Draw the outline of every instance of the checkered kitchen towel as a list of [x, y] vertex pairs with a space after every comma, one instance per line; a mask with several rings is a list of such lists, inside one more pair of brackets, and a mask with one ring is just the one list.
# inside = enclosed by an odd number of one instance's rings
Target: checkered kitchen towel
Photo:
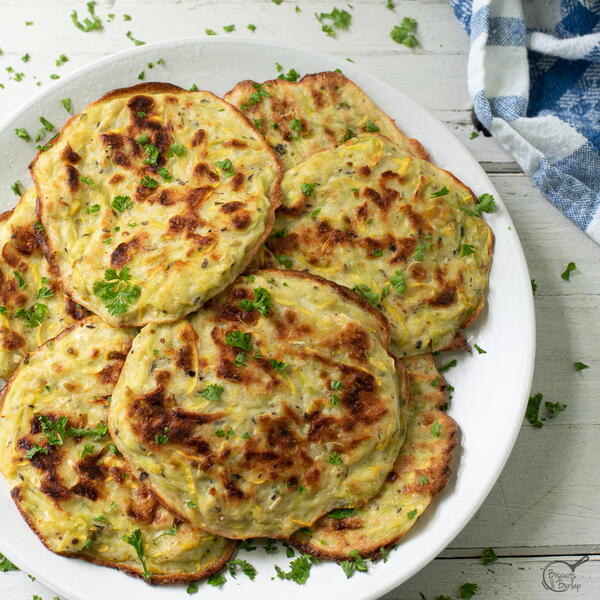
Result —
[[512, 155], [524, 171], [557, 207], [596, 242], [600, 244], [600, 0], [449, 0], [456, 15], [470, 35], [471, 43], [468, 65], [468, 80], [477, 118]]

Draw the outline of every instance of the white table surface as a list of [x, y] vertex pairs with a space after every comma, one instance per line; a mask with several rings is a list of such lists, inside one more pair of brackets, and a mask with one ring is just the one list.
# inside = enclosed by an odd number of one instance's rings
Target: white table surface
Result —
[[[402, 89], [437, 115], [464, 143], [484, 167], [510, 210], [524, 247], [532, 277], [539, 284], [536, 299], [538, 345], [533, 392], [544, 392], [544, 400], [566, 402], [567, 410], [538, 430], [526, 422], [503, 474], [476, 517], [434, 562], [385, 598], [389, 600], [416, 600], [421, 592], [430, 599], [442, 594], [458, 598], [458, 587], [466, 581], [479, 584], [478, 599], [552, 600], [557, 593], [542, 587], [542, 572], [547, 563], [562, 557], [571, 562], [587, 554], [591, 559], [576, 570], [573, 590], [561, 593], [560, 599], [600, 599], [600, 487], [597, 466], [600, 453], [600, 365], [598, 329], [600, 304], [600, 249], [547, 202], [494, 140], [481, 136], [471, 141], [470, 104], [466, 81], [467, 38], [445, 0], [395, 0], [396, 11], [385, 9], [386, 0], [351, 0], [353, 20], [352, 28], [333, 39], [323, 35], [313, 13], [348, 7], [342, 2], [285, 0], [278, 6], [270, 0], [99, 0], [96, 13], [104, 20], [104, 31], [84, 33], [73, 27], [69, 14], [74, 8], [85, 14], [85, 3], [72, 0], [0, 0], [0, 84], [0, 118], [6, 115], [39, 90], [36, 81], [48, 86], [51, 74], [63, 75], [96, 59], [132, 45], [125, 32], [147, 42], [204, 34], [205, 27], [226, 35], [253, 36], [290, 43], [354, 60], [357, 64]], [[56, 595], [20, 572], [0, 573], [0, 600], [31, 600], [33, 593], [50, 600]], [[405, 16], [416, 18], [422, 47], [414, 51], [392, 42], [388, 31]], [[501, 560], [485, 568], [478, 559], [483, 548], [493, 547]], [[569, 260], [577, 263], [577, 271], [567, 283], [559, 277]], [[26, 74], [20, 82], [9, 80], [8, 66]], [[576, 374], [572, 362], [583, 361], [591, 367]], [[57, 68], [54, 60], [64, 53], [70, 60]], [[223, 33], [222, 26], [236, 24], [236, 34]], [[258, 27], [253, 34], [246, 27], [250, 22]], [[20, 58], [28, 52], [32, 58], [25, 64]], [[125, 23], [122, 14], [131, 15], [132, 20]], [[116, 14], [110, 23], [107, 14]]]

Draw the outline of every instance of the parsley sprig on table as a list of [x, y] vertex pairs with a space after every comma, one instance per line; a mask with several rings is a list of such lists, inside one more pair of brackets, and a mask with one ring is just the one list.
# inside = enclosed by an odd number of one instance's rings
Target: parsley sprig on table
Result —
[[96, 30], [102, 30], [103, 26], [101, 20], [95, 13], [95, 7], [97, 2], [93, 1], [87, 2], [87, 9], [90, 16], [83, 19], [83, 23], [79, 20], [77, 11], [73, 10], [71, 14], [71, 19], [74, 25], [83, 32], [90, 32]]
[[415, 35], [417, 25], [417, 21], [415, 19], [408, 17], [404, 17], [399, 25], [394, 27], [390, 33], [390, 37], [397, 43], [402, 44], [410, 48], [414, 48], [421, 45]]
[[131, 304], [138, 300], [141, 294], [141, 287], [130, 284], [131, 275], [128, 267], [124, 267], [119, 273], [113, 268], [105, 270], [104, 281], [99, 280], [94, 283], [93, 291], [104, 303], [110, 314], [118, 317], [126, 312]]
[[327, 35], [331, 37], [336, 37], [336, 29], [348, 29], [352, 20], [352, 15], [346, 10], [335, 8], [329, 13], [320, 13], [315, 15], [317, 19], [322, 25], [321, 29]]

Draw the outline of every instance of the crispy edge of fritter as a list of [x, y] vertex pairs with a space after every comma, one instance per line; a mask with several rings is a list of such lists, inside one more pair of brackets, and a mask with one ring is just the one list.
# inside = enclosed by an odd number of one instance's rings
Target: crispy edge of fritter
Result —
[[[265, 232], [257, 241], [254, 247], [249, 250], [239, 266], [239, 273], [242, 273], [271, 233], [275, 220], [275, 213], [282, 201], [281, 183], [283, 176], [283, 170], [277, 154], [259, 133], [259, 139], [264, 142], [264, 149], [272, 158], [276, 171], [276, 175], [268, 194], [270, 202], [269, 212], [265, 221]], [[193, 93], [172, 84], [157, 82], [149, 82], [112, 90], [97, 100], [87, 105], [83, 110], [87, 110], [93, 106], [112, 99], [139, 93], [145, 93], [149, 94], [160, 93], [186, 94]], [[53, 248], [45, 230], [37, 235], [41, 249], [51, 269], [60, 275], [60, 280], [65, 293], [75, 301], [93, 312], [93, 308], [87, 305], [72, 287], [67, 279], [63, 277], [57, 258], [58, 252]], [[233, 105], [227, 102], [251, 131], [257, 131], [247, 117]], [[29, 166], [36, 190], [40, 190], [35, 173], [35, 165], [41, 154], [40, 150]], [[62, 127], [59, 133], [53, 141], [55, 143], [59, 142], [65, 130], [80, 113], [69, 119]], [[37, 218], [42, 224], [43, 207], [38, 193], [36, 201], [36, 210]], [[120, 319], [103, 317], [106, 322], [115, 327], [122, 326]], [[137, 323], [133, 326], [141, 327], [151, 322], [157, 324], [172, 322], [172, 318], [162, 321], [152, 321]], [[226, 101], [211, 92], [202, 90], [197, 90], [202, 93], [207, 94], [222, 102]], [[216, 290], [215, 295], [221, 290]]]
[[[457, 442], [458, 425], [454, 419], [441, 410], [447, 400], [447, 384], [442, 374], [437, 371], [433, 355], [429, 355], [430, 364], [435, 370], [440, 383], [439, 389], [440, 393], [436, 404], [421, 412], [436, 412], [436, 421], [442, 422], [445, 430], [449, 432], [446, 445], [442, 453], [437, 454], [429, 470], [435, 472], [435, 484], [428, 488], [429, 496], [427, 504], [422, 513], [410, 522], [410, 526], [404, 529], [399, 535], [393, 534], [386, 537], [382, 537], [376, 541], [371, 540], [368, 544], [353, 546], [347, 549], [347, 552], [329, 551], [310, 543], [304, 543], [293, 537], [287, 541], [302, 553], [309, 554], [321, 559], [340, 561], [354, 558], [349, 553], [357, 550], [362, 557], [371, 557], [376, 558], [381, 555], [381, 549], [391, 546], [403, 538], [427, 509], [435, 497], [447, 484], [451, 475], [450, 465]], [[410, 381], [410, 368], [405, 364], [413, 361], [425, 360], [423, 354], [413, 357], [400, 360], [404, 365]], [[398, 457], [402, 456], [402, 447]], [[409, 404], [412, 399], [408, 399]], [[410, 465], [407, 470], [411, 469]]]

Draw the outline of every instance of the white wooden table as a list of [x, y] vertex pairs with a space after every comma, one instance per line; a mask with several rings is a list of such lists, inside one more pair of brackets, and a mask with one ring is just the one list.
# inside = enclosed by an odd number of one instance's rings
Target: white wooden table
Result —
[[[505, 598], [513, 600], [554, 599], [557, 593], [542, 587], [542, 574], [546, 563], [563, 557], [569, 562], [589, 554], [590, 560], [576, 569], [573, 589], [558, 596], [562, 598], [600, 599], [600, 487], [597, 466], [600, 453], [600, 363], [598, 333], [600, 306], [600, 249], [551, 206], [494, 140], [480, 136], [471, 141], [470, 104], [466, 82], [467, 38], [445, 0], [395, 0], [396, 11], [385, 9], [386, 0], [352, 0], [353, 25], [335, 39], [323, 35], [313, 13], [348, 7], [342, 2], [285, 0], [278, 6], [270, 0], [100, 0], [96, 9], [106, 25], [102, 32], [82, 33], [72, 25], [69, 14], [73, 8], [84, 14], [85, 2], [72, 0], [0, 0], [0, 84], [0, 117], [7, 114], [38, 90], [37, 81], [48, 86], [51, 74], [65, 74], [96, 59], [133, 45], [125, 34], [130, 29], [136, 38], [149, 42], [203, 34], [208, 27], [224, 35], [254, 36], [291, 43], [353, 60], [362, 67], [402, 89], [432, 111], [453, 130], [485, 168], [509, 208], [523, 243], [531, 274], [539, 286], [536, 298], [538, 346], [533, 392], [543, 392], [545, 400], [566, 402], [567, 410], [538, 430], [525, 423], [505, 471], [476, 517], [434, 562], [390, 595], [386, 599], [417, 599], [421, 591], [429, 600], [441, 594], [457, 597], [459, 586], [466, 581], [479, 584], [479, 599]], [[55, 595], [20, 572], [0, 573], [0, 600], [31, 600], [33, 593], [49, 600]], [[394, 43], [387, 33], [405, 16], [416, 18], [422, 47], [414, 51]], [[501, 560], [487, 568], [478, 560], [483, 548], [493, 547]], [[559, 275], [569, 261], [575, 261], [578, 270], [567, 283]], [[8, 66], [26, 74], [20, 82], [9, 81]], [[583, 361], [591, 368], [576, 374], [572, 362]], [[237, 24], [236, 34], [223, 33], [223, 25]], [[64, 53], [70, 60], [58, 67], [54, 61]], [[257, 25], [255, 34], [245, 27], [250, 23]], [[26, 64], [20, 60], [28, 52], [31, 58]], [[131, 21], [124, 21], [123, 14], [131, 15]], [[108, 13], [116, 15], [109, 23]], [[294, 12], [297, 4], [303, 13]]]

